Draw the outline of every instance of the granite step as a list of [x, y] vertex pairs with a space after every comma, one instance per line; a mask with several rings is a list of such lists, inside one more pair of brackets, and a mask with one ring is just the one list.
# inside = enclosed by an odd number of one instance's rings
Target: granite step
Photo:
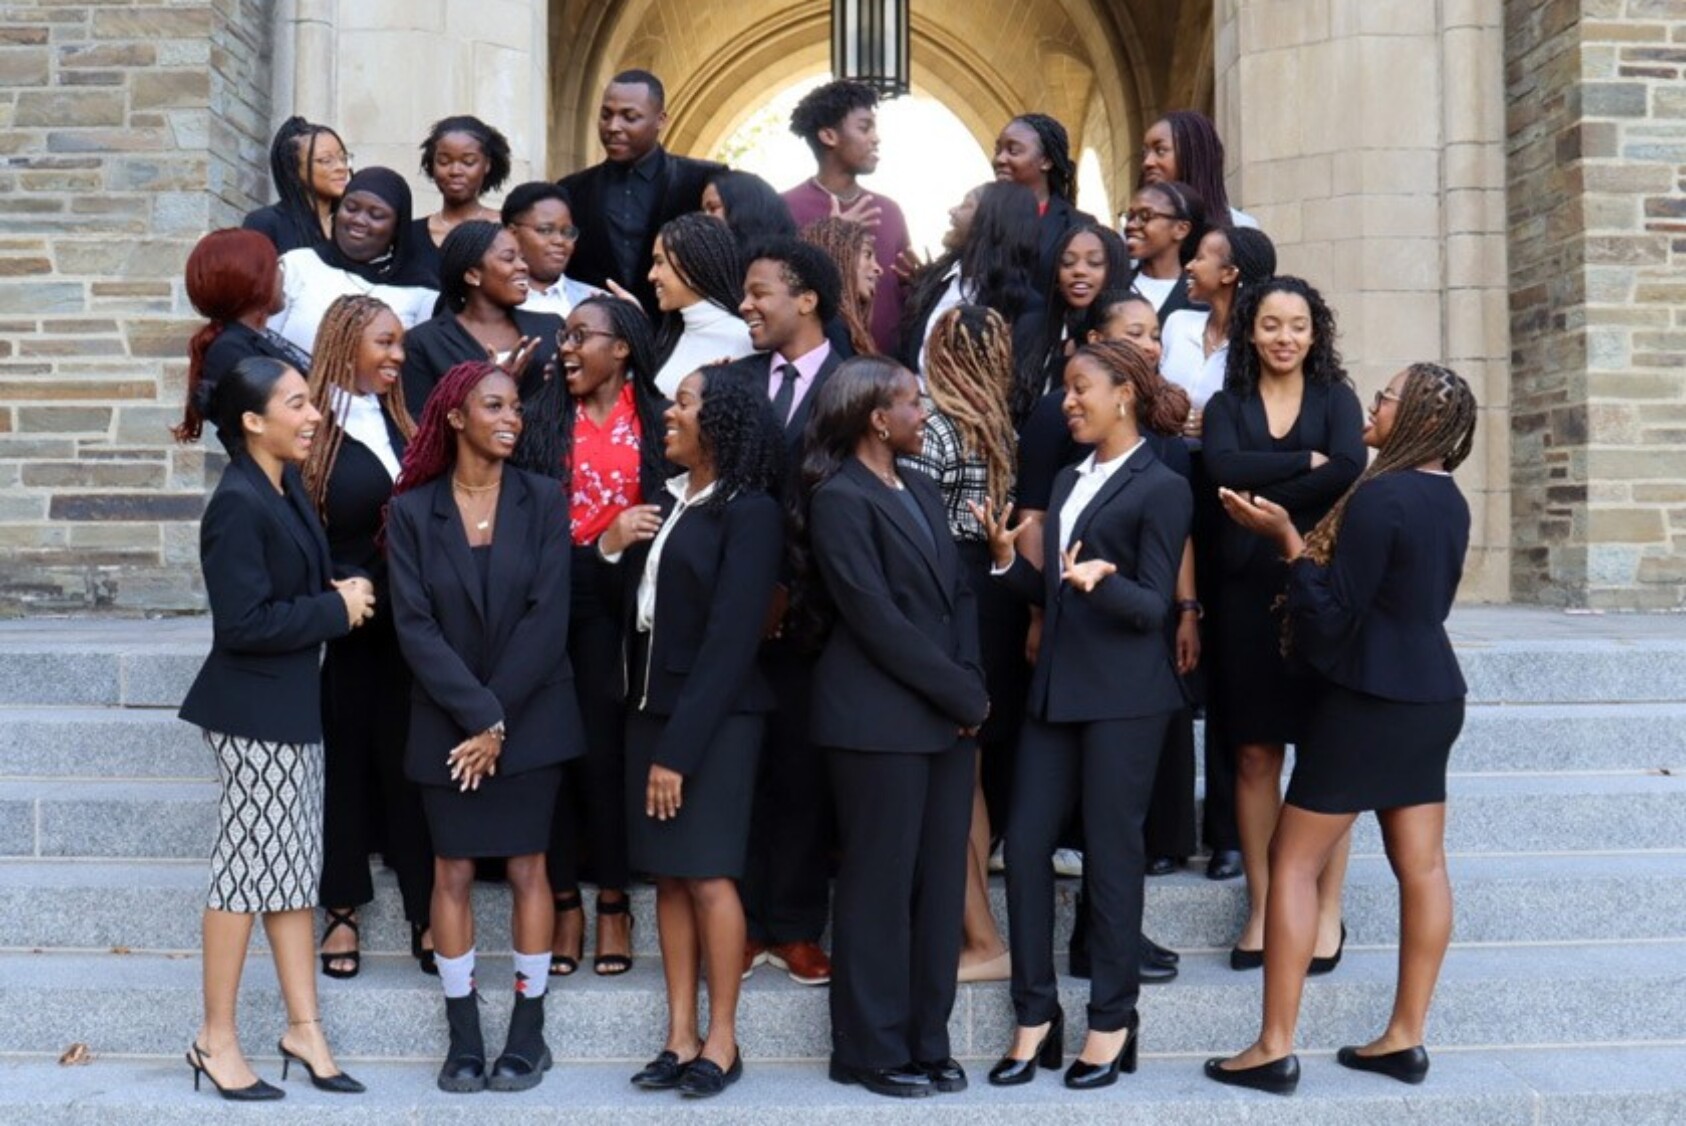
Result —
[[[1674, 849], [1686, 838], [1686, 775], [1657, 771], [1632, 773], [1458, 776], [1449, 780], [1447, 847], [1450, 853], [1483, 854]], [[218, 790], [215, 782], [44, 779], [0, 781], [0, 857], [178, 859], [204, 857], [215, 839]], [[1364, 814], [1354, 828], [1354, 855], [1381, 855], [1381, 840], [1375, 817]]]
[[[1455, 908], [1454, 941], [1459, 944], [1641, 941], [1677, 937], [1686, 914], [1686, 852], [1503, 857], [1455, 857], [1450, 862]], [[192, 953], [200, 946], [199, 916], [205, 897], [206, 871], [203, 861], [23, 861], [0, 861], [0, 949], [105, 951], [117, 947], [137, 952]], [[1183, 951], [1222, 950], [1234, 941], [1245, 913], [1245, 892], [1241, 881], [1216, 883], [1191, 870], [1148, 880], [1145, 929], [1155, 940]], [[1347, 878], [1345, 915], [1352, 948], [1394, 946], [1398, 927], [1397, 886], [1383, 858], [1358, 858]], [[375, 900], [361, 911], [362, 949], [371, 954], [400, 954], [409, 950], [409, 932], [391, 874], [377, 870]], [[475, 886], [479, 949], [491, 953], [509, 951], [510, 896], [506, 884], [483, 882]], [[634, 951], [645, 958], [657, 954], [653, 888], [640, 884], [633, 889]], [[1077, 880], [1056, 882], [1056, 944], [1062, 949], [1069, 935]], [[1005, 892], [1001, 876], [991, 882], [991, 901], [998, 924], [1006, 934]], [[590, 939], [593, 898], [588, 887], [585, 898]]]
[[[1686, 702], [1603, 704], [1472, 704], [1449, 766], [1453, 773], [1604, 772], [1669, 768], [1686, 774]], [[0, 778], [213, 780], [216, 768], [197, 728], [175, 719], [174, 709], [83, 706], [37, 707], [0, 705]], [[1197, 746], [1205, 725], [1196, 723]], [[1197, 774], [1203, 767], [1196, 755]]]
[[[1435, 1046], [1484, 1047], [1686, 1041], [1686, 939], [1647, 943], [1464, 947], [1450, 950], [1436, 994], [1427, 1038]], [[173, 1056], [200, 1021], [200, 967], [197, 957], [135, 954], [0, 953], [0, 1052], [48, 1052], [83, 1041], [97, 1054]], [[438, 984], [401, 956], [370, 956], [356, 980], [321, 982], [320, 1003], [330, 1035], [344, 1058], [430, 1059], [446, 1039]], [[645, 1060], [665, 1035], [665, 993], [658, 961], [642, 958], [629, 974], [608, 980], [581, 973], [561, 983], [550, 1005], [550, 1044], [560, 1060]], [[1190, 954], [1176, 983], [1142, 990], [1143, 1049], [1153, 1053], [1210, 1053], [1238, 1049], [1256, 1033], [1261, 974], [1232, 972], [1220, 954]], [[1307, 982], [1298, 1042], [1314, 1051], [1366, 1040], [1385, 1024], [1395, 980], [1396, 951], [1354, 949], [1333, 974]], [[744, 986], [739, 1017], [740, 1039], [755, 1059], [819, 1060], [829, 1053], [828, 990], [796, 985], [782, 974], [757, 971]], [[1014, 1020], [1005, 982], [962, 986], [950, 1026], [956, 1056], [990, 1059], [1006, 1044]], [[283, 1011], [270, 962], [261, 955], [248, 960], [241, 990], [242, 1024], [254, 1046], [280, 1031]], [[488, 955], [478, 969], [488, 1025], [501, 1029], [509, 1006], [510, 961]], [[1081, 1042], [1088, 983], [1061, 977], [1070, 1048]]]
[[[354, 1068], [369, 1093], [351, 1098], [314, 1091], [294, 1076], [281, 1103], [240, 1105], [193, 1090], [183, 1061], [97, 1057], [86, 1067], [60, 1067], [49, 1057], [0, 1060], [0, 1117], [12, 1122], [99, 1123], [103, 1126], [190, 1126], [208, 1118], [237, 1123], [293, 1121], [333, 1124], [380, 1122], [482, 1126], [556, 1122], [666, 1124], [677, 1114], [700, 1126], [771, 1126], [798, 1121], [833, 1126], [881, 1126], [933, 1122], [1012, 1126], [1031, 1121], [1108, 1126], [1124, 1121], [1152, 1122], [1158, 1126], [1204, 1126], [1223, 1120], [1270, 1126], [1547, 1126], [1660, 1126], [1686, 1119], [1686, 1047], [1499, 1049], [1443, 1051], [1436, 1047], [1429, 1081], [1411, 1088], [1339, 1067], [1328, 1054], [1303, 1054], [1299, 1092], [1289, 1099], [1219, 1087], [1200, 1077], [1198, 1059], [1145, 1056], [1139, 1072], [1102, 1091], [1079, 1094], [1065, 1090], [1051, 1072], [1024, 1088], [991, 1088], [983, 1082], [984, 1061], [974, 1064], [968, 1092], [922, 1100], [892, 1100], [828, 1082], [821, 1064], [770, 1063], [747, 1051], [745, 1078], [719, 1099], [681, 1105], [672, 1095], [633, 1091], [625, 1064], [570, 1064], [554, 1070], [540, 1087], [520, 1095], [467, 1098], [436, 1091], [433, 1062], [367, 1062]], [[279, 1063], [260, 1049], [255, 1061], [259, 1074], [278, 1082]]]

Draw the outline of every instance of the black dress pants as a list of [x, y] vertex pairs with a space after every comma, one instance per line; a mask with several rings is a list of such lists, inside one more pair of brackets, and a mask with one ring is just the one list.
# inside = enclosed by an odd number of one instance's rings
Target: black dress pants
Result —
[[1084, 827], [1085, 877], [1090, 907], [1091, 987], [1087, 1026], [1108, 1033], [1128, 1026], [1139, 994], [1139, 947], [1145, 880], [1144, 822], [1159, 754], [1171, 713], [1141, 718], [1059, 725], [1027, 717], [1021, 741], [1006, 842], [1006, 883], [1012, 963], [1012, 996], [1018, 1025], [1035, 1026], [1052, 1020], [1059, 999], [1053, 958], [1054, 890], [1051, 856], [1070, 811], [1081, 803]]
[[1171, 715], [1159, 754], [1145, 826], [1146, 853], [1150, 857], [1168, 857], [1184, 860], [1195, 852], [1196, 835], [1193, 718], [1192, 708], [1185, 708]]
[[808, 735], [813, 657], [787, 642], [775, 639], [763, 643], [760, 665], [778, 700], [777, 710], [770, 714], [757, 775], [746, 868], [740, 888], [749, 939], [769, 945], [818, 941], [825, 929], [831, 893], [829, 852], [833, 837], [831, 798], [824, 753], [812, 745]]
[[574, 547], [571, 563], [571, 608], [567, 650], [575, 675], [576, 694], [586, 741], [586, 754], [563, 765], [563, 777], [553, 816], [547, 867], [553, 892], [565, 892], [579, 887], [583, 854], [599, 888], [624, 891], [630, 883], [624, 783], [625, 691], [622, 651], [622, 579], [614, 567], [601, 559], [594, 546]]
[[936, 755], [827, 750], [843, 853], [836, 883], [830, 999], [834, 1061], [848, 1067], [876, 1069], [951, 1056], [948, 1023], [955, 1002], [965, 895], [966, 844], [970, 821], [975, 749], [970, 739]]
[[433, 855], [417, 786], [405, 777], [404, 766], [412, 681], [386, 607], [366, 626], [328, 643], [321, 674], [325, 765], [323, 872], [319, 898], [324, 907], [362, 906], [374, 898], [369, 862], [371, 854], [379, 851], [398, 879], [406, 920], [427, 926], [433, 882]]
[[986, 542], [956, 541], [966, 576], [975, 594], [978, 608], [980, 653], [992, 710], [977, 738], [982, 751], [981, 778], [992, 835], [1000, 836], [1005, 823], [1009, 804], [1013, 766], [1028, 688], [1030, 668], [1024, 657], [1029, 618], [1028, 606], [1020, 596], [990, 576], [992, 562]]

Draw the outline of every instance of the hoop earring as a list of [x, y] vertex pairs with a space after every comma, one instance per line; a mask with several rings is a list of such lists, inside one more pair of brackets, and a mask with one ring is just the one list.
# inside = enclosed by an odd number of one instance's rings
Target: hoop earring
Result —
[[889, 433], [887, 429], [880, 428], [876, 433], [880, 441], [888, 441]]

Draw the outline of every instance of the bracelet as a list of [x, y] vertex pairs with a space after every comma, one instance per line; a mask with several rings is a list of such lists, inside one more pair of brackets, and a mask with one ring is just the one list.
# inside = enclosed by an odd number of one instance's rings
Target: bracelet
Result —
[[1202, 604], [1197, 600], [1189, 599], [1177, 601], [1176, 606], [1180, 613], [1193, 613], [1198, 620], [1203, 619], [1204, 613]]
[[500, 720], [491, 727], [486, 730], [483, 734], [489, 735], [493, 737], [501, 744], [506, 739], [506, 730], [504, 721]]

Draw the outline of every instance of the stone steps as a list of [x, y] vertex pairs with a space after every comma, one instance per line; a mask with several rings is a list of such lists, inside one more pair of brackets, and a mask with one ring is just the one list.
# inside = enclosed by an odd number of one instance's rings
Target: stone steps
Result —
[[[1454, 857], [1450, 865], [1455, 894], [1455, 944], [1645, 941], [1675, 937], [1686, 914], [1686, 852]], [[206, 884], [204, 861], [103, 861], [0, 860], [0, 949], [105, 951], [117, 946], [135, 952], [196, 952]], [[1233, 942], [1246, 912], [1242, 882], [1215, 883], [1191, 870], [1147, 881], [1146, 930], [1154, 939], [1181, 951], [1222, 950]], [[1347, 881], [1345, 917], [1353, 947], [1387, 947], [1397, 943], [1397, 889], [1383, 858], [1361, 858], [1353, 862]], [[369, 954], [401, 954], [409, 950], [409, 933], [393, 878], [377, 871], [375, 900], [361, 911], [362, 947]], [[482, 881], [474, 887], [480, 950], [508, 952], [510, 899], [506, 885]], [[657, 953], [653, 888], [639, 884], [633, 892], [635, 951], [646, 958]], [[1056, 944], [1062, 950], [1070, 932], [1075, 879], [1056, 883]], [[1003, 878], [993, 877], [990, 896], [999, 927], [1007, 933]], [[589, 888], [585, 897], [589, 917], [593, 903]]]
[[[992, 1089], [982, 1081], [988, 1060], [971, 1064], [972, 1085], [965, 1094], [909, 1101], [885, 1099], [829, 1082], [819, 1064], [769, 1062], [747, 1049], [746, 1079], [719, 1098], [696, 1104], [629, 1088], [626, 1063], [568, 1064], [552, 1072], [538, 1089], [518, 1095], [489, 1094], [476, 1098], [443, 1094], [432, 1086], [436, 1064], [424, 1062], [358, 1062], [352, 1069], [371, 1089], [363, 1096], [338, 1096], [315, 1091], [295, 1074], [282, 1103], [247, 1105], [221, 1102], [206, 1090], [194, 1093], [186, 1065], [179, 1058], [138, 1060], [97, 1056], [89, 1067], [59, 1067], [48, 1057], [0, 1061], [0, 1117], [9, 1121], [96, 1122], [106, 1126], [152, 1126], [205, 1120], [261, 1124], [304, 1115], [313, 1123], [405, 1122], [481, 1126], [554, 1122], [664, 1124], [678, 1116], [704, 1126], [756, 1126], [797, 1121], [832, 1126], [889, 1126], [937, 1121], [975, 1126], [1014, 1126], [1031, 1121], [1100, 1126], [1133, 1120], [1163, 1126], [1208, 1126], [1218, 1120], [1273, 1126], [1450, 1126], [1618, 1122], [1626, 1126], [1661, 1126], [1686, 1120], [1686, 1095], [1676, 1077], [1686, 1072], [1686, 1047], [1435, 1050], [1429, 1082], [1413, 1088], [1339, 1067], [1328, 1054], [1301, 1054], [1303, 1081], [1293, 1099], [1222, 1088], [1200, 1077], [1198, 1059], [1145, 1056], [1139, 1072], [1108, 1089], [1079, 1095], [1063, 1088], [1053, 1072], [1022, 1088]], [[253, 1043], [258, 1074], [278, 1083], [281, 1070], [272, 1050]]]

